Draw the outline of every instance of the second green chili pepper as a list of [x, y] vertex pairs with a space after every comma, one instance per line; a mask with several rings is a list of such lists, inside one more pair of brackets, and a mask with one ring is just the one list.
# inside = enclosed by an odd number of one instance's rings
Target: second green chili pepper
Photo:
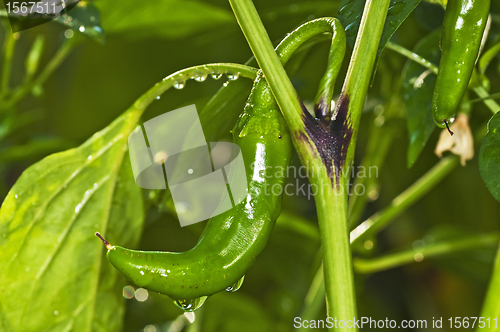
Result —
[[444, 19], [441, 45], [442, 51], [438, 74], [432, 102], [432, 110], [435, 123], [442, 128], [452, 123], [461, 100], [467, 88], [477, 58], [489, 11], [490, 0], [449, 0], [447, 6]]

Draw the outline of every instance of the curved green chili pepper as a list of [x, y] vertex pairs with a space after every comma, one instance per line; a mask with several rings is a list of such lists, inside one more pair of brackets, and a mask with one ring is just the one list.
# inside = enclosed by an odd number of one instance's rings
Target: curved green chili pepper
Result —
[[490, 0], [449, 0], [446, 9], [443, 26], [442, 45], [442, 51], [438, 74], [432, 102], [432, 110], [435, 123], [442, 128], [453, 122], [459, 104], [467, 88], [477, 58], [489, 11]]
[[[291, 138], [283, 118], [266, 81], [260, 71], [255, 81], [246, 106], [233, 131], [234, 142], [239, 146], [245, 162], [248, 187], [248, 193], [245, 199], [231, 210], [211, 218], [197, 245], [192, 249], [182, 253], [166, 252], [147, 252], [127, 249], [111, 245], [98, 234], [108, 249], [107, 257], [111, 264], [132, 281], [139, 286], [168, 295], [183, 309], [190, 311], [197, 309], [203, 303], [207, 296], [225, 289], [235, 291], [241, 284], [243, 276], [262, 250], [267, 242], [280, 211], [284, 180], [284, 171], [291, 160]], [[334, 84], [345, 52], [345, 37], [343, 29], [337, 19], [326, 18], [308, 22], [289, 34], [277, 48], [277, 52], [284, 63], [291, 57], [292, 53], [310, 37], [330, 32], [333, 38], [330, 62], [324, 77], [321, 82], [317, 100], [330, 106]]]

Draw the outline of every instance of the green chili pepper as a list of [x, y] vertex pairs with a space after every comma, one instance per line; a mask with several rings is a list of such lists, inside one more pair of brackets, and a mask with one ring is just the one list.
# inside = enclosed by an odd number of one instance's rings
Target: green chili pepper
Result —
[[[266, 81], [260, 71], [255, 81], [247, 103], [233, 131], [234, 142], [239, 146], [245, 163], [248, 188], [248, 193], [245, 199], [231, 210], [211, 218], [197, 245], [192, 249], [183, 253], [165, 252], [147, 252], [127, 249], [111, 245], [97, 233], [108, 249], [107, 257], [111, 264], [136, 285], [168, 295], [183, 309], [189, 311], [197, 309], [208, 296], [223, 290], [236, 290], [241, 286], [242, 278], [266, 244], [280, 211], [285, 171], [291, 159], [291, 138], [278, 106]], [[329, 107], [337, 74], [341, 65], [345, 49], [345, 32], [337, 19], [325, 18], [306, 23], [287, 36], [277, 48], [277, 52], [284, 63], [308, 38], [330, 32], [332, 36], [332, 48], [326, 73], [320, 84], [320, 90], [317, 100], [321, 107], [317, 107], [318, 114], [322, 116], [326, 104]]]
[[459, 104], [467, 88], [477, 58], [489, 11], [490, 0], [449, 0], [446, 9], [443, 26], [443, 33], [441, 43], [442, 51], [438, 74], [432, 102], [432, 110], [435, 123], [442, 128], [453, 122]]

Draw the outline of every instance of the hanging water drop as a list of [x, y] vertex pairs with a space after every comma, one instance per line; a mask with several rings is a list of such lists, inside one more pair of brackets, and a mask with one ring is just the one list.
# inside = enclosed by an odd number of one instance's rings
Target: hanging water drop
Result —
[[197, 298], [193, 299], [179, 300], [175, 300], [173, 301], [175, 305], [179, 307], [181, 309], [187, 312], [191, 312], [196, 310], [200, 308], [205, 302], [208, 297], [209, 296], [204, 296]]
[[212, 79], [217, 80], [221, 78], [222, 76], [222, 74], [221, 73], [217, 73], [215, 72], [211, 74]]
[[157, 95], [156, 100], [160, 100], [161, 98], [161, 96], [158, 96]]
[[82, 32], [86, 31], [85, 30], [85, 28], [83, 25], [79, 27], [79, 31]]
[[230, 73], [228, 73], [227, 76], [229, 80], [237, 80], [239, 77], [239, 73], [234, 73], [236, 74]]
[[204, 82], [206, 80], [207, 76], [206, 74], [200, 74], [198, 75], [197, 75], [193, 77], [195, 81], [200, 82]]
[[245, 276], [244, 276], [241, 278], [235, 283], [233, 285], [226, 288], [226, 291], [230, 292], [234, 292], [238, 291], [241, 287], [243, 283]]
[[183, 89], [185, 85], [185, 82], [179, 81], [177, 83], [176, 81], [173, 85], [174, 88], [180, 90], [178, 89]]

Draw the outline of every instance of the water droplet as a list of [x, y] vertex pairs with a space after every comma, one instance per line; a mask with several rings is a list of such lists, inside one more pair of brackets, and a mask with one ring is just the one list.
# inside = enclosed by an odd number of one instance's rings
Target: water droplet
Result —
[[161, 98], [161, 96], [158, 96], [157, 95], [156, 100], [160, 100]]
[[88, 160], [91, 160], [93, 157], [94, 156], [90, 155], [88, 156]]
[[195, 314], [192, 312], [185, 312], [184, 315], [189, 322], [192, 323], [195, 321]]
[[346, 36], [352, 36], [356, 34], [358, 29], [358, 24], [357, 26], [356, 22], [354, 22], [346, 26], [345, 30], [346, 34]]
[[193, 169], [189, 169], [188, 172], [189, 174], [193, 174]]
[[212, 79], [217, 80], [219, 80], [222, 76], [222, 74], [220, 73], [215, 72], [211, 74]]
[[229, 80], [237, 80], [239, 77], [239, 73], [227, 73], [227, 76]]
[[183, 89], [185, 85], [185, 82], [181, 81], [177, 81], [179, 82], [175, 82], [173, 85], [174, 88], [180, 90], [178, 89]]
[[390, 21], [390, 26], [393, 27], [395, 27], [397, 25], [397, 21], [393, 20]]
[[234, 292], [238, 291], [241, 287], [243, 283], [245, 276], [244, 276], [241, 278], [234, 284], [233, 285], [226, 288], [226, 291], [230, 292]]
[[31, 271], [30, 270], [30, 268], [28, 267], [24, 270], [27, 272]]
[[198, 75], [197, 75], [193, 77], [195, 81], [200, 82], [204, 82], [206, 80], [207, 76], [206, 74], [200, 74]]
[[138, 288], [135, 293], [135, 297], [138, 301], [143, 302], [147, 300], [149, 295], [148, 291], [147, 290], [143, 288]]
[[405, 3], [404, 1], [400, 1], [389, 7], [388, 10], [388, 15], [394, 16], [400, 14], [404, 8], [405, 7]]
[[414, 255], [414, 260], [417, 262], [422, 262], [424, 258], [424, 255], [421, 253], [419, 252]]
[[93, 21], [91, 22], [95, 21], [95, 16], [91, 16], [90, 19], [90, 21]]
[[67, 29], [64, 33], [65, 38], [70, 39], [74, 36], [74, 32], [71, 29]]
[[15, 196], [15, 199], [19, 198], [18, 197], [17, 193]]
[[123, 297], [127, 299], [132, 299], [135, 295], [135, 289], [131, 286], [125, 286], [123, 289]]
[[198, 298], [193, 299], [179, 300], [174, 300], [174, 304], [184, 311], [191, 312], [196, 310], [200, 308], [205, 302], [208, 297], [207, 296], [203, 296]]
[[58, 315], [59, 313], [56, 309], [54, 312], [54, 315]]
[[80, 26], [79, 29], [80, 32], [84, 32], [85, 31], [85, 27], [84, 26]]
[[157, 332], [157, 330], [155, 326], [153, 325], [148, 325], [144, 328], [144, 332]]

